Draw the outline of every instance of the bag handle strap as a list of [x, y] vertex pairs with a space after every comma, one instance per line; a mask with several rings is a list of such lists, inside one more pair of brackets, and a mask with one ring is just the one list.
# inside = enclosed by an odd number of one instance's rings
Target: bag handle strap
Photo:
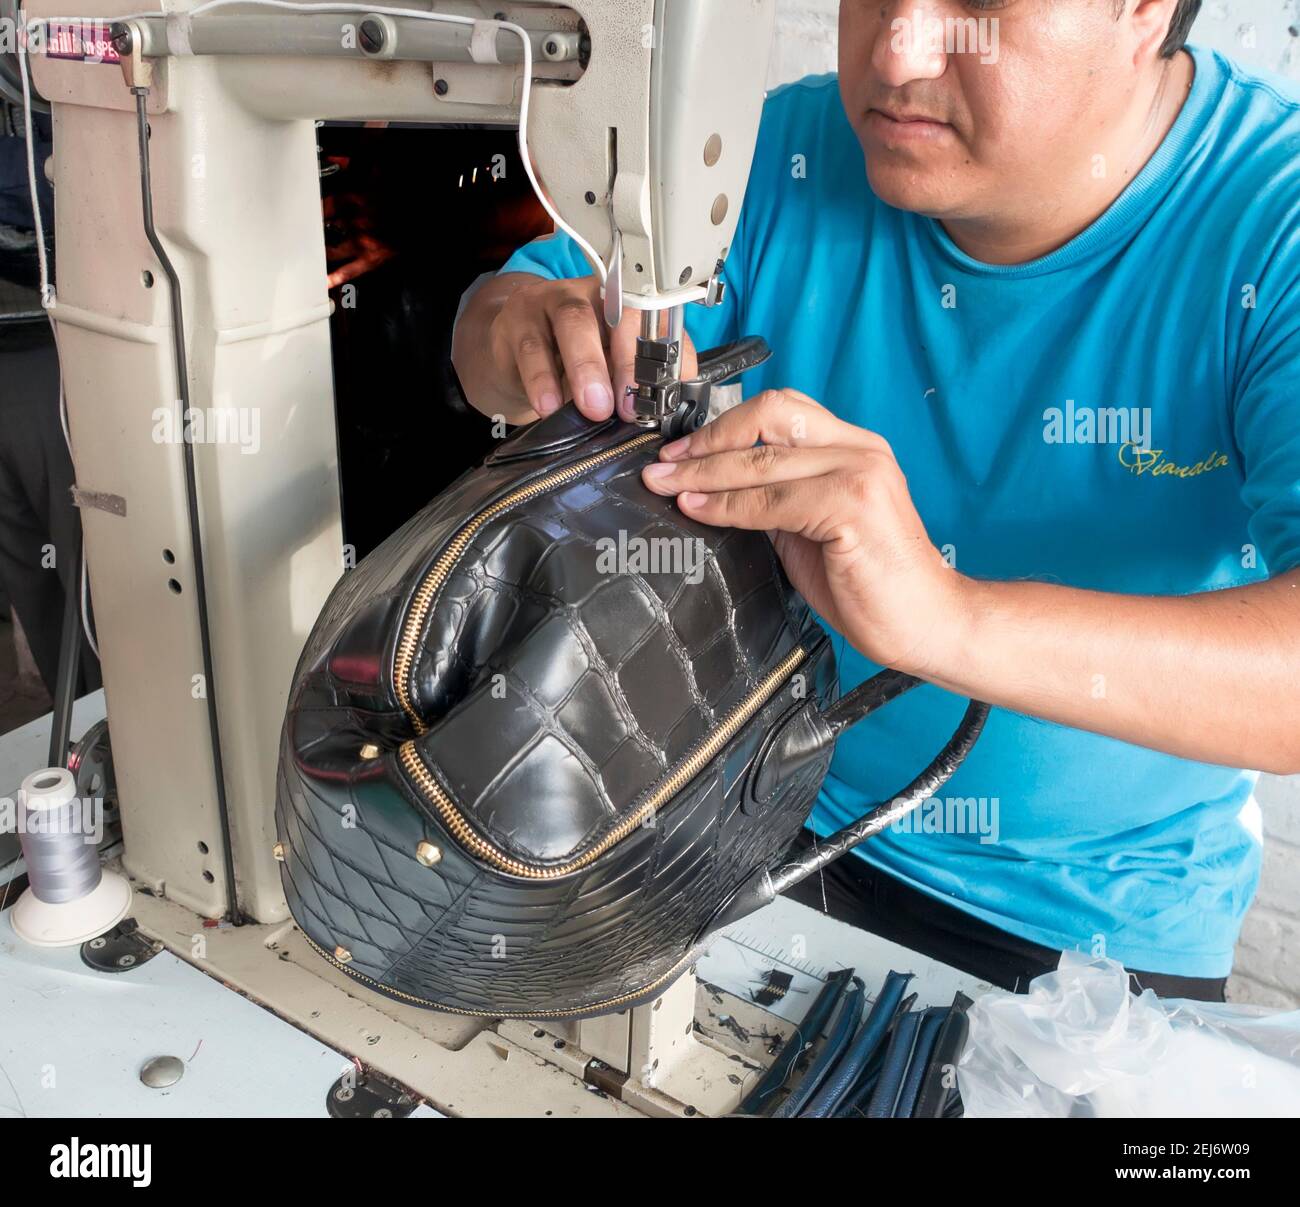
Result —
[[[915, 810], [945, 784], [965, 760], [981, 733], [990, 712], [989, 704], [972, 700], [952, 737], [927, 767], [899, 792], [872, 808], [859, 820], [817, 843], [813, 850], [773, 871], [761, 869], [747, 880], [708, 928], [710, 932], [749, 914]], [[922, 679], [888, 668], [851, 691], [824, 711], [810, 701], [778, 729], [757, 756], [752, 781], [752, 793], [760, 803], [772, 799], [788, 776], [808, 762], [825, 755], [843, 732], [922, 683]]]

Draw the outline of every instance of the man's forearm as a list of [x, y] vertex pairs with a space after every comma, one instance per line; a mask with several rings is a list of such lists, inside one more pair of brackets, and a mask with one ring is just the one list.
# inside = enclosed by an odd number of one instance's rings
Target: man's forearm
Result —
[[1300, 772], [1300, 570], [1264, 583], [1179, 598], [1112, 595], [1038, 583], [963, 580], [964, 618], [938, 658], [924, 668], [926, 678], [950, 690], [1019, 712], [1196, 760], [1288, 774]]
[[502, 275], [484, 283], [470, 300], [456, 325], [452, 350], [452, 361], [467, 399], [477, 410], [490, 417], [501, 416], [511, 425], [532, 423], [537, 417], [520, 384], [504, 382], [492, 354], [492, 325], [507, 300], [522, 283], [536, 279], [524, 274], [513, 273]]

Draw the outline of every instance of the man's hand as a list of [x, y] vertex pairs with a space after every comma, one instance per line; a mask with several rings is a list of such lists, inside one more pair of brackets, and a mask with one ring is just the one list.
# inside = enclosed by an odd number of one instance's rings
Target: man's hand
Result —
[[644, 483], [658, 494], [676, 495], [682, 512], [703, 523], [769, 532], [793, 584], [826, 621], [875, 662], [924, 676], [959, 636], [964, 613], [960, 578], [932, 544], [912, 502], [903, 473], [884, 438], [840, 420], [810, 398], [790, 390], [766, 392], [727, 413], [694, 434], [662, 449], [660, 462], [645, 469]]
[[[504, 274], [483, 287], [471, 300], [457, 328], [453, 360], [469, 401], [484, 414], [503, 414], [510, 423], [525, 423], [557, 411], [569, 397], [583, 414], [594, 420], [608, 419], [617, 405], [625, 421], [634, 417], [626, 390], [633, 384], [635, 355], [640, 319], [639, 311], [626, 311], [621, 325], [612, 332], [605, 322], [597, 278], [551, 281], [525, 274]], [[688, 380], [698, 372], [694, 347], [686, 337], [683, 352], [683, 379]]]
[[874, 661], [921, 677], [961, 696], [1191, 759], [1290, 774], [1300, 774], [1300, 568], [1250, 585], [1193, 595], [1164, 597], [1118, 595], [1030, 581], [983, 581], [962, 576], [946, 565], [925, 532], [895, 458], [883, 438], [839, 420], [810, 399], [789, 390], [765, 393], [662, 451], [660, 461], [643, 471], [649, 489], [676, 497], [683, 513], [706, 524], [769, 531], [791, 579], [817, 611], [857, 649]]

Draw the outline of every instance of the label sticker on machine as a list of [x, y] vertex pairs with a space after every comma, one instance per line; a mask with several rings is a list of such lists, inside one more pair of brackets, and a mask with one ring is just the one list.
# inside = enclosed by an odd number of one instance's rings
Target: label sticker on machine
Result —
[[114, 47], [110, 35], [111, 23], [96, 21], [49, 24], [45, 36], [45, 53], [47, 58], [87, 62], [120, 63], [120, 55]]

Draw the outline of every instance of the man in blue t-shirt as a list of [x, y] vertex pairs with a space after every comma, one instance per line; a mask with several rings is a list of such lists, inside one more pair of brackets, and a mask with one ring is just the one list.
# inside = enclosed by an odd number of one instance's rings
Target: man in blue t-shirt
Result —
[[[889, 664], [928, 682], [844, 736], [810, 824], [817, 836], [843, 827], [909, 780], [953, 732], [968, 696], [996, 706], [979, 745], [939, 798], [805, 888], [809, 902], [1006, 987], [1022, 986], [1069, 948], [1113, 956], [1163, 995], [1220, 999], [1261, 863], [1253, 768], [1291, 774], [1300, 768], [1300, 96], [1288, 83], [1251, 77], [1215, 53], [1182, 45], [1200, 0], [1015, 0], [996, 9], [997, 35], [968, 45], [906, 34], [921, 6], [924, 20], [970, 18], [968, 5], [843, 0], [839, 76], [804, 80], [769, 96], [722, 307], [688, 309], [695, 348], [761, 333], [776, 354], [745, 380], [748, 401], [664, 452], [645, 480], [700, 522], [770, 531], [789, 574], [835, 636], [845, 689]], [[635, 319], [605, 334], [592, 269], [566, 236], [527, 245], [465, 308], [454, 356], [467, 396], [483, 411], [523, 423], [572, 397], [589, 417], [607, 417], [630, 381]]]

